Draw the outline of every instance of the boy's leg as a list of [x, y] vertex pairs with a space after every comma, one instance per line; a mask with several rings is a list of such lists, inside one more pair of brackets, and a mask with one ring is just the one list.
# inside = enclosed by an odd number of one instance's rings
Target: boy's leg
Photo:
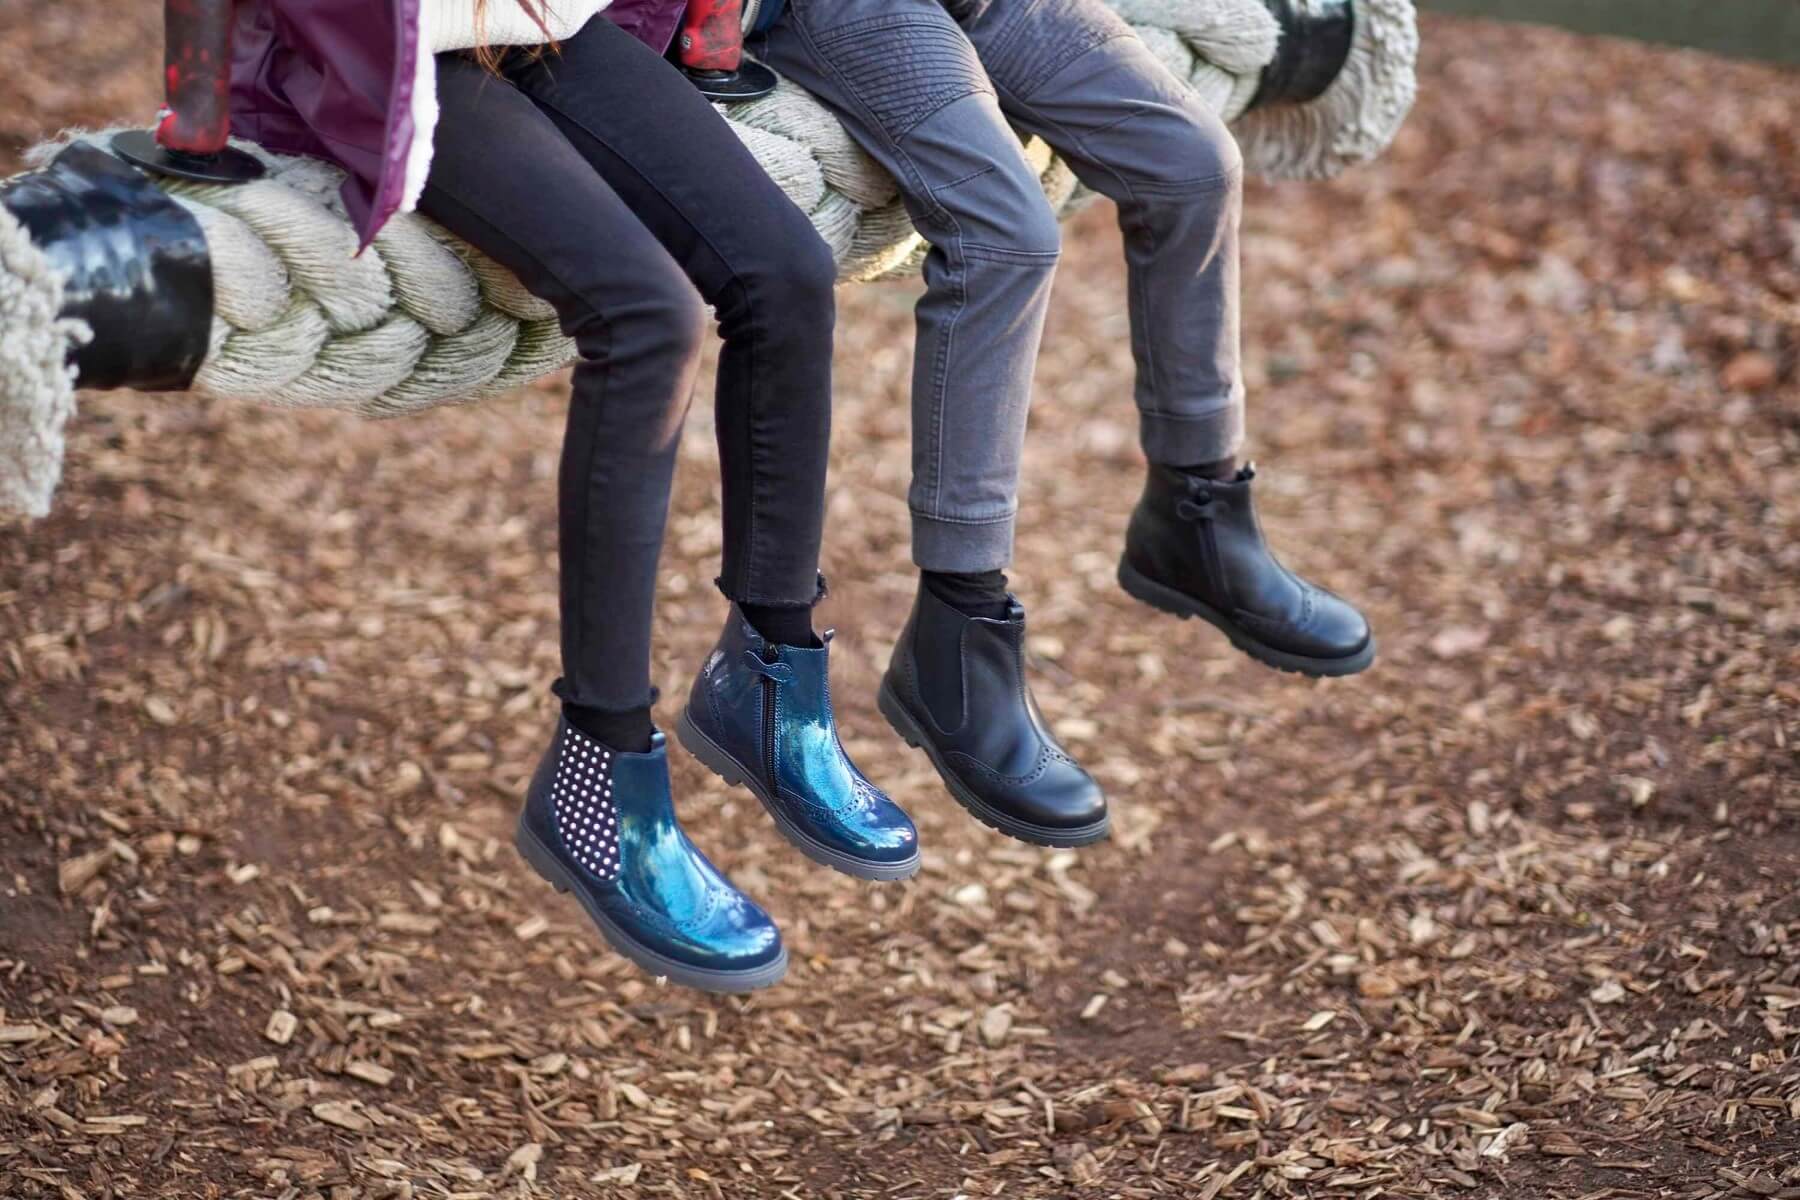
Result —
[[949, 7], [964, 10], [967, 28], [1009, 118], [1055, 147], [1085, 184], [1118, 203], [1129, 273], [1129, 305], [1142, 443], [1152, 462], [1184, 466], [1234, 457], [1243, 439], [1243, 387], [1239, 365], [1239, 224], [1243, 162], [1231, 135], [1193, 92], [1162, 67], [1116, 12], [1098, 0], [945, 0]]
[[930, 245], [924, 269], [927, 292], [918, 305], [913, 396], [913, 478], [910, 494], [915, 562], [927, 573], [883, 684], [882, 709], [909, 740], [927, 749], [953, 795], [988, 823], [1029, 841], [1074, 845], [1106, 834], [1105, 803], [1098, 786], [1057, 745], [1030, 702], [1023, 672], [1023, 610], [1005, 594], [1000, 571], [1010, 562], [1020, 456], [1034, 368], [1060, 240], [1058, 224], [968, 40], [937, 0], [790, 0], [787, 13], [759, 48], [766, 61], [835, 110], [854, 138], [898, 179], [910, 214]]
[[1002, 568], [1010, 562], [1019, 460], [1035, 364], [1061, 233], [969, 43], [936, 0], [794, 0], [762, 49], [766, 61], [835, 110], [858, 142], [899, 180], [909, 211], [931, 245], [923, 270], [928, 291], [917, 307], [917, 342], [913, 388], [913, 478], [910, 495], [916, 562], [925, 570], [973, 572]]
[[1121, 578], [1133, 595], [1169, 612], [1208, 619], [1248, 653], [1271, 665], [1310, 674], [1351, 674], [1372, 662], [1373, 642], [1363, 616], [1346, 601], [1291, 574], [1269, 553], [1257, 524], [1250, 494], [1253, 473], [1236, 468], [1244, 431], [1244, 393], [1239, 354], [1239, 226], [1242, 203], [1242, 158], [1227, 128], [1100, 0], [943, 0], [960, 15], [1010, 119], [1056, 147], [1084, 183], [1117, 202], [1125, 245], [1141, 441], [1151, 465], [1144, 496], [1133, 516]]

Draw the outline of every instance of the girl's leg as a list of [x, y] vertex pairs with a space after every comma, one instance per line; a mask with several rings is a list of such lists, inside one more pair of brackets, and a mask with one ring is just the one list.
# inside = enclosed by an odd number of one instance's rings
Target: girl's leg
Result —
[[[776, 926], [693, 847], [675, 819], [664, 742], [650, 730], [649, 644], [657, 562], [665, 525], [673, 463], [704, 331], [704, 309], [681, 271], [616, 194], [537, 107], [514, 88], [459, 56], [441, 56], [438, 80], [442, 118], [422, 210], [514, 271], [531, 291], [552, 303], [579, 349], [560, 476], [564, 680], [559, 685], [568, 715], [531, 782], [516, 837], [526, 860], [559, 890], [574, 892], [611, 945], [649, 971], [698, 988], [734, 991], [771, 984], [785, 972], [786, 958]], [[642, 744], [623, 745], [583, 732], [580, 713], [629, 709], [641, 714]]]
[[801, 617], [800, 641], [809, 640], [805, 616], [817, 598], [830, 422], [835, 261], [807, 218], [782, 192], [706, 100], [659, 56], [602, 16], [540, 61], [514, 60], [506, 72], [651, 231], [715, 310], [723, 342], [715, 394], [724, 501], [724, 556], [721, 586], [729, 598], [749, 607], [787, 608]]
[[689, 282], [619, 196], [523, 95], [459, 55], [440, 58], [441, 127], [421, 210], [513, 270], [529, 290], [551, 302], [579, 350], [559, 477], [563, 676], [558, 691], [569, 704], [603, 710], [648, 710], [651, 699], [650, 634], [658, 564], [678, 440], [698, 360], [706, 315]]
[[719, 367], [717, 424], [724, 487], [725, 557], [721, 587], [735, 603], [715, 650], [697, 679], [678, 728], [683, 744], [728, 781], [746, 784], [770, 811], [782, 833], [815, 859], [861, 878], [898, 879], [915, 873], [920, 859], [911, 819], [860, 775], [837, 738], [828, 685], [828, 647], [810, 631], [810, 609], [820, 592], [819, 559], [829, 428], [835, 262], [816, 232], [698, 92], [663, 60], [604, 19], [596, 19], [549, 60], [512, 64], [507, 73], [647, 226], [717, 310], [724, 346]]

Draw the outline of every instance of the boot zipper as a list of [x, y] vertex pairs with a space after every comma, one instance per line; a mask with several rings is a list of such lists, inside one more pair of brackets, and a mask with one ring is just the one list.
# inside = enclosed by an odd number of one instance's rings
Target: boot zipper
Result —
[[1208, 577], [1207, 581], [1221, 610], [1229, 612], [1232, 606], [1221, 558], [1217, 546], [1215, 526], [1217, 499], [1208, 493], [1201, 492], [1181, 501], [1177, 507], [1177, 514], [1197, 527], [1195, 532], [1201, 543], [1203, 568]]
[[765, 675], [762, 679], [762, 736], [765, 777], [772, 792], [776, 787], [775, 774], [775, 708], [777, 684], [772, 677]]
[[1229, 615], [1232, 605], [1216, 543], [1213, 521], [1209, 519], [1201, 522], [1201, 538], [1203, 546], [1203, 555], [1213, 589], [1222, 611]]

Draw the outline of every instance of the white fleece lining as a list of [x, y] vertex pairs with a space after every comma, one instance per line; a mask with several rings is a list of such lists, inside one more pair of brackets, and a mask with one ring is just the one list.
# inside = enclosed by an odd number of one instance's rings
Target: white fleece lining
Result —
[[434, 26], [437, 4], [432, 0], [420, 0], [418, 7], [418, 25], [416, 29], [411, 104], [413, 135], [408, 151], [400, 212], [415, 211], [428, 177], [433, 155], [435, 132], [439, 117], [437, 97]]

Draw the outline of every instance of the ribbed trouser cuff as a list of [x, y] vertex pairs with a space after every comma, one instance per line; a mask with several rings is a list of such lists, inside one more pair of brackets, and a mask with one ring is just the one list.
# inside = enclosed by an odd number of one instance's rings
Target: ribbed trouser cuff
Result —
[[1244, 412], [1242, 403], [1227, 401], [1214, 412], [1191, 416], [1185, 416], [1140, 412], [1140, 443], [1147, 458], [1160, 465], [1183, 466], [1214, 462], [1237, 456], [1244, 442]]
[[965, 573], [1004, 569], [1011, 563], [1016, 519], [1011, 515], [990, 521], [976, 522], [938, 518], [914, 511], [911, 515], [914, 563], [922, 570]]

